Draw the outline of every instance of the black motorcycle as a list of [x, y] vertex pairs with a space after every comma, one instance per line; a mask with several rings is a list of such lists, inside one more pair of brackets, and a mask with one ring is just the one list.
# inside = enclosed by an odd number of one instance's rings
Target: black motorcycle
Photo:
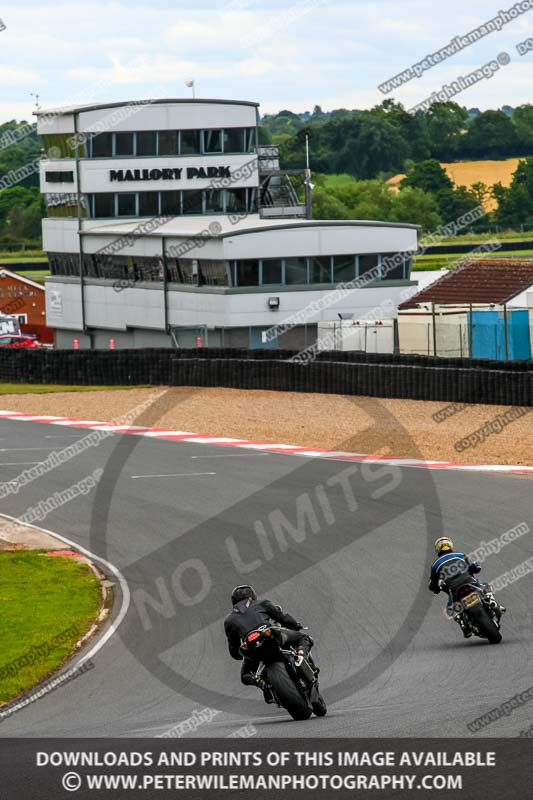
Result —
[[496, 644], [502, 642], [502, 635], [500, 631], [500, 619], [499, 606], [493, 597], [491, 584], [481, 584], [476, 581], [469, 580], [452, 589], [453, 607], [453, 614], [461, 617], [462, 625], [473, 632], [478, 637], [488, 639], [489, 643]]
[[287, 710], [294, 720], [304, 720], [309, 718], [313, 712], [318, 716], [325, 716], [327, 712], [326, 704], [319, 691], [317, 670], [310, 655], [306, 658], [285, 642], [284, 630], [276, 626], [263, 625], [247, 634], [241, 646], [241, 653], [258, 661], [258, 666], [255, 674], [256, 682], [263, 687], [266, 702], [273, 702]]

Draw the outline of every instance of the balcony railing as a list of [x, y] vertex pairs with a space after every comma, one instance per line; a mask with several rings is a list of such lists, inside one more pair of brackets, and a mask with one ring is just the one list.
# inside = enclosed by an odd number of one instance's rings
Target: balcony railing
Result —
[[280, 167], [279, 158], [279, 148], [276, 146], [269, 145], [267, 146], [257, 146], [257, 152], [259, 163], [259, 173], [264, 174], [273, 171], [279, 171]]

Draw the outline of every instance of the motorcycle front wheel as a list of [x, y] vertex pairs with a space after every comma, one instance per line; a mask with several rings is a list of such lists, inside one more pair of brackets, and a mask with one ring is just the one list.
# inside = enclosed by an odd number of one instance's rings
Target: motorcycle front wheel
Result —
[[324, 699], [322, 695], [317, 691], [317, 697], [312, 700], [312, 708], [315, 715], [319, 717], [327, 715], [327, 707]]

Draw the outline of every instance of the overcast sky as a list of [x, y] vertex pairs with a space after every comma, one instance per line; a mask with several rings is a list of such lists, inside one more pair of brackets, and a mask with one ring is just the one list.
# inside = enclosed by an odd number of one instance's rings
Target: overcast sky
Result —
[[[85, 0], [79, 3], [56, 0], [4, 0], [0, 7], [0, 17], [6, 28], [0, 32], [0, 121], [30, 118], [34, 101], [30, 93], [38, 93], [43, 107], [75, 102], [111, 101], [160, 97], [184, 97], [191, 94], [183, 81], [195, 77], [197, 97], [254, 100], [260, 102], [262, 113], [288, 108], [295, 111], [311, 110], [316, 103], [325, 108], [367, 108], [385, 99], [376, 86], [449, 42], [455, 36], [464, 34], [512, 6], [515, 0], [374, 0], [368, 3], [357, 0], [169, 0]], [[468, 107], [493, 108], [532, 102], [533, 51], [519, 57], [515, 46], [533, 35], [533, 10], [529, 11], [391, 94], [409, 108], [452, 81], [506, 52], [512, 59], [508, 65], [454, 99]]]

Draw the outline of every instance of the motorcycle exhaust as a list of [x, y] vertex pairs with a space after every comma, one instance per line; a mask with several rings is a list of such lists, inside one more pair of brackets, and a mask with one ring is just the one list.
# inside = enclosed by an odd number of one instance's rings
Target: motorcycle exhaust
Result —
[[310, 683], [314, 681], [316, 676], [314, 671], [307, 660], [302, 656], [298, 656], [295, 660], [296, 665], [300, 671], [303, 677]]

